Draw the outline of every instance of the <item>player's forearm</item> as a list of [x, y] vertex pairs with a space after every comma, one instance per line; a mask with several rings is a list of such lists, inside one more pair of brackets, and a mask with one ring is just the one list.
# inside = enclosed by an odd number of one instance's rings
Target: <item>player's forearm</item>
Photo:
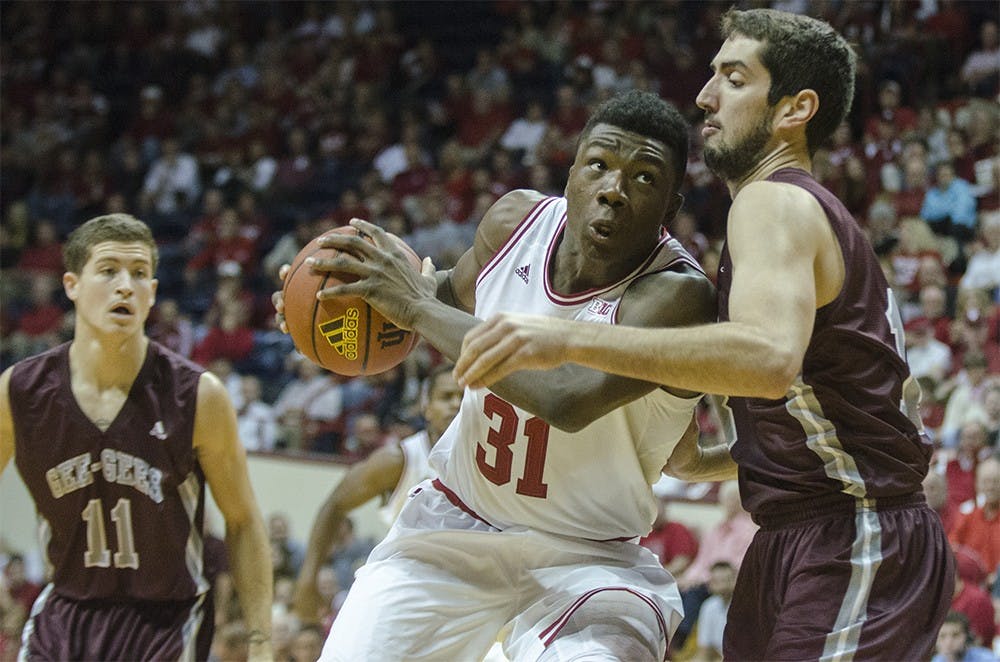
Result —
[[270, 657], [271, 618], [273, 577], [269, 543], [262, 520], [256, 515], [239, 524], [227, 523], [226, 541], [233, 578], [251, 643], [251, 657], [255, 659], [265, 659]]
[[[582, 373], [591, 372], [576, 366], [565, 366], [556, 370], [526, 370], [515, 372], [490, 385], [490, 390], [514, 405], [544, 419], [553, 426], [571, 431], [578, 429], [601, 413], [589, 415], [584, 410], [593, 409], [592, 404], [585, 401], [587, 389], [583, 385], [588, 377]], [[457, 361], [465, 334], [480, 324], [482, 320], [437, 300], [426, 302], [420, 306], [413, 328], [449, 359]], [[607, 404], [606, 409], [613, 408]]]
[[565, 356], [568, 361], [610, 373], [697, 392], [754, 397], [778, 398], [785, 394], [800, 367], [787, 349], [776, 345], [769, 337], [745, 324], [721, 323], [682, 328], [643, 328], [614, 325], [585, 324], [575, 328], [567, 328], [564, 335]]

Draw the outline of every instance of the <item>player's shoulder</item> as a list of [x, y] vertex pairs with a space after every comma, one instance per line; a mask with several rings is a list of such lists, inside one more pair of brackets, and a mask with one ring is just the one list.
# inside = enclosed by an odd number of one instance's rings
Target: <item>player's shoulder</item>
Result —
[[732, 209], [733, 213], [756, 214], [765, 212], [776, 214], [801, 213], [807, 211], [820, 211], [820, 206], [814, 194], [802, 186], [789, 182], [765, 180], [757, 180], [749, 183], [742, 187], [733, 198]]
[[484, 243], [490, 255], [502, 245], [533, 209], [551, 197], [540, 192], [528, 189], [515, 189], [505, 194], [494, 203], [487, 212], [478, 227], [477, 234]]

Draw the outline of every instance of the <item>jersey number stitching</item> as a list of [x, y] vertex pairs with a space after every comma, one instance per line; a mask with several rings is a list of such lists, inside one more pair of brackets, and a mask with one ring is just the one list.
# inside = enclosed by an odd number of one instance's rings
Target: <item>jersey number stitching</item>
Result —
[[[88, 547], [84, 555], [84, 567], [101, 567], [106, 568], [110, 566], [111, 556], [107, 543], [102, 504], [101, 499], [90, 499], [81, 514], [81, 518], [87, 525], [87, 539]], [[130, 568], [137, 569], [139, 565], [139, 555], [135, 552], [134, 536], [132, 525], [130, 499], [120, 498], [110, 511], [111, 519], [115, 524], [119, 550], [113, 554], [114, 567], [119, 568]]]
[[[476, 463], [483, 476], [496, 485], [501, 486], [510, 482], [513, 464], [513, 452], [511, 447], [516, 441], [520, 419], [512, 405], [489, 392], [484, 399], [483, 412], [491, 420], [499, 417], [499, 428], [490, 428], [485, 442], [495, 449], [494, 463], [490, 464], [487, 458], [488, 451], [481, 443], [476, 446]], [[522, 495], [540, 498], [546, 498], [548, 485], [543, 480], [548, 439], [550, 426], [543, 420], [537, 417], [531, 417], [524, 422], [524, 435], [527, 439], [523, 476], [518, 479], [516, 485], [516, 492]]]

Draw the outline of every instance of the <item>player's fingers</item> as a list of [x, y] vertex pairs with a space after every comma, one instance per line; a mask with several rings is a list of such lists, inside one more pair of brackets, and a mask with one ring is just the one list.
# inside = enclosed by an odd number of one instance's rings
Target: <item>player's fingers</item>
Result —
[[278, 272], [279, 278], [283, 283], [288, 273], [291, 265], [287, 263], [281, 265]]
[[483, 385], [484, 376], [488, 374], [504, 356], [504, 352], [509, 351], [512, 337], [504, 332], [500, 317], [495, 317], [471, 330], [466, 334], [460, 354], [453, 372], [460, 385], [478, 387]]
[[331, 233], [322, 236], [319, 240], [319, 245], [323, 248], [332, 248], [352, 255], [361, 260], [370, 259], [377, 255], [379, 249], [372, 243], [365, 240], [362, 236], [339, 233]]
[[520, 343], [514, 336], [507, 336], [484, 351], [471, 363], [461, 377], [457, 378], [460, 385], [475, 389], [487, 387], [499, 381], [519, 369], [516, 360], [518, 350]]
[[429, 257], [424, 257], [421, 264], [421, 274], [424, 276], [429, 276], [433, 277], [436, 272], [436, 268], [431, 258]]
[[273, 306], [279, 314], [284, 312], [284, 306], [283, 291], [279, 290], [272, 293], [271, 297]]
[[370, 275], [373, 271], [371, 263], [362, 261], [353, 256], [342, 253], [330, 258], [310, 257], [305, 260], [305, 265], [315, 271], [326, 272], [347, 273], [363, 277]]
[[371, 237], [375, 244], [385, 248], [384, 242], [388, 241], [385, 231], [380, 227], [365, 220], [355, 217], [350, 220], [350, 225], [356, 229], [359, 234], [367, 235]]
[[322, 300], [332, 299], [344, 296], [356, 296], [365, 297], [369, 291], [369, 287], [367, 282], [363, 280], [359, 280], [351, 283], [339, 284], [317, 291], [317, 299]]

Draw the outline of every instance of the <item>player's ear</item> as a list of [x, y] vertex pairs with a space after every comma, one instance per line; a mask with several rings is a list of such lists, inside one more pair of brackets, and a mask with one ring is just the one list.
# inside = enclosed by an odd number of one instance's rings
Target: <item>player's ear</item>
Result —
[[779, 102], [778, 128], [794, 128], [803, 126], [814, 117], [819, 108], [819, 96], [814, 90], [807, 88], [800, 91], [794, 95], [787, 96]]
[[76, 301], [76, 296], [77, 288], [79, 281], [78, 275], [68, 271], [63, 274], [62, 281], [66, 295], [71, 301]]

